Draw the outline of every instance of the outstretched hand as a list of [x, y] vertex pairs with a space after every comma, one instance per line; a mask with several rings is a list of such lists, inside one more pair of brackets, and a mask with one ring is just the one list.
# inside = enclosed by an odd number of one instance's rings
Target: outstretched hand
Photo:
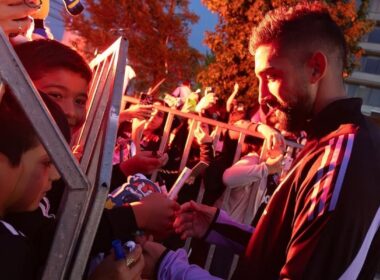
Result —
[[[133, 251], [128, 254], [127, 259], [116, 260], [114, 253], [108, 255], [96, 268], [89, 278], [91, 280], [101, 280], [105, 279], [114, 280], [136, 280], [141, 279], [141, 274], [144, 268], [145, 264], [144, 257], [142, 254], [142, 249], [138, 244]], [[126, 263], [127, 260], [132, 260], [133, 259], [134, 261], [128, 265]]]
[[38, 11], [38, 6], [28, 6], [21, 0], [0, 0], [0, 26], [3, 30], [7, 36], [12, 34], [16, 35], [25, 33], [32, 23], [32, 20], [28, 17]]
[[166, 153], [162, 154], [153, 155], [152, 151], [139, 151], [136, 155], [120, 164], [120, 168], [122, 172], [123, 172], [125, 176], [129, 176], [135, 174], [135, 173], [152, 174], [153, 172], [166, 164], [168, 160], [168, 156]]
[[217, 208], [208, 206], [194, 202], [193, 200], [182, 205], [180, 209], [177, 214], [177, 216], [173, 225], [176, 233], [181, 235], [181, 239], [185, 239], [189, 237], [193, 237], [200, 238], [204, 237], [212, 222], [217, 211]]
[[273, 128], [265, 124], [259, 124], [257, 131], [263, 135], [266, 141], [265, 140], [266, 146], [266, 148], [268, 152], [272, 158], [276, 157], [280, 154], [282, 154], [285, 152], [286, 148], [285, 140], [283, 136], [280, 132]]
[[150, 241], [146, 241], [143, 245], [142, 243], [143, 248], [143, 252], [145, 261], [145, 266], [142, 275], [144, 279], [153, 279], [154, 275], [155, 269], [157, 262], [166, 249], [164, 246], [158, 243]]
[[169, 199], [166, 195], [158, 193], [154, 193], [144, 198], [138, 202], [134, 202], [130, 204], [132, 208], [135, 215], [137, 224], [139, 228], [149, 231], [156, 236], [166, 236], [173, 232], [173, 223], [175, 216], [175, 212], [179, 210], [179, 206], [177, 202]]
[[196, 106], [195, 111], [199, 113], [203, 112], [201, 111], [204, 110], [205, 110], [209, 108], [216, 103], [217, 99], [218, 99], [215, 95], [214, 93], [208, 93], [203, 96]]
[[140, 120], [145, 120], [150, 118], [153, 111], [153, 105], [135, 104], [133, 104], [128, 108], [120, 112], [119, 120], [121, 122], [129, 120], [136, 118]]

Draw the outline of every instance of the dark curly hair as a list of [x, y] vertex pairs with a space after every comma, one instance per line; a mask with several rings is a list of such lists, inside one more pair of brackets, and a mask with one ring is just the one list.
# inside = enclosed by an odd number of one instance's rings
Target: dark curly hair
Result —
[[342, 69], [346, 65], [347, 53], [347, 47], [343, 32], [331, 17], [325, 5], [321, 3], [315, 2], [310, 3], [305, 1], [293, 7], [288, 7], [284, 6], [268, 12], [258, 26], [254, 28], [250, 41], [249, 47], [251, 54], [255, 54], [256, 49], [261, 45], [273, 43], [277, 44], [279, 51], [288, 51], [294, 49], [298, 55], [302, 55], [306, 57], [314, 50], [318, 48], [323, 50], [328, 54], [336, 55], [337, 61], [340, 65]]

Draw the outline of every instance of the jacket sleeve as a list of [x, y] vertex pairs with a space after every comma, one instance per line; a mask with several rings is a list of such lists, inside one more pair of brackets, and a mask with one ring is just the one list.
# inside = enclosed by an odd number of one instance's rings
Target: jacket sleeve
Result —
[[220, 279], [209, 274], [209, 272], [195, 265], [190, 265], [188, 261], [186, 252], [182, 249], [178, 249], [177, 251], [169, 251], [165, 256], [161, 262], [159, 268], [158, 272], [157, 279], [168, 280], [174, 279], [191, 280], [213, 280]]
[[133, 234], [138, 230], [137, 224], [134, 213], [132, 209], [129, 205], [125, 205], [125, 206], [113, 208], [114, 209], [104, 209], [94, 242], [92, 250], [93, 253], [106, 252], [110, 251], [112, 240], [119, 239], [125, 241], [129, 240], [133, 238]]
[[236, 253], [239, 254], [243, 253], [248, 243], [254, 229], [254, 228], [248, 225], [243, 224], [236, 222], [230, 218], [226, 212], [222, 210], [219, 210], [216, 215], [217, 215], [215, 221], [211, 225], [208, 231], [205, 236], [205, 241], [209, 243], [214, 244], [231, 249]]
[[205, 162], [208, 163], [209, 163], [214, 160], [214, 151], [212, 143], [211, 142], [209, 143], [204, 143], [200, 145], [200, 160]]

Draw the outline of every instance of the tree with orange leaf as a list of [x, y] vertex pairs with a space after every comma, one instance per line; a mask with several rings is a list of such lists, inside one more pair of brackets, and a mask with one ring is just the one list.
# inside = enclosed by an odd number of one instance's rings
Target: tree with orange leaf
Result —
[[198, 21], [198, 16], [188, 9], [189, 0], [166, 0], [162, 1], [154, 0], [141, 1], [103, 0], [86, 0], [86, 12], [74, 18], [66, 18], [68, 30], [73, 30], [85, 40], [87, 57], [92, 58], [95, 52], [101, 52], [111, 44], [117, 37], [123, 36], [129, 40], [128, 58], [137, 75], [137, 90], [144, 90], [166, 77], [163, 87], [168, 91], [173, 90], [179, 82], [187, 79], [194, 80], [203, 57], [198, 51], [188, 45], [190, 26]]
[[[283, 5], [294, 5], [298, 3], [298, 0], [235, 0], [231, 1], [217, 0], [203, 0], [203, 3], [213, 12], [219, 14], [219, 21], [214, 32], [210, 32], [206, 34], [205, 41], [215, 56], [215, 61], [203, 69], [198, 76], [198, 81], [205, 86], [213, 86], [217, 94], [222, 98], [226, 100], [232, 91], [235, 81], [240, 85], [240, 94], [237, 98], [248, 103], [253, 105], [257, 102], [258, 88], [258, 82], [254, 73], [254, 58], [250, 55], [248, 50], [249, 38], [252, 28], [259, 23], [268, 11]], [[321, 0], [321, 2], [325, 2], [332, 16], [342, 28], [344, 31], [350, 52], [349, 62], [345, 70], [347, 74], [352, 71], [362, 54], [362, 50], [358, 45], [361, 37], [372, 29], [373, 23], [366, 19], [366, 14], [370, 0], [363, 0], [358, 8], [355, 5], [355, 1], [325, 1]]]

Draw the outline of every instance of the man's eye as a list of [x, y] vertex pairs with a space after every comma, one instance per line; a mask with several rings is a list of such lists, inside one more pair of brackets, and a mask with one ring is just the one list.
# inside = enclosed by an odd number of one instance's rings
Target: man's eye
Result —
[[273, 74], [268, 74], [267, 73], [266, 78], [268, 81], [273, 81], [277, 79], [277, 76]]

